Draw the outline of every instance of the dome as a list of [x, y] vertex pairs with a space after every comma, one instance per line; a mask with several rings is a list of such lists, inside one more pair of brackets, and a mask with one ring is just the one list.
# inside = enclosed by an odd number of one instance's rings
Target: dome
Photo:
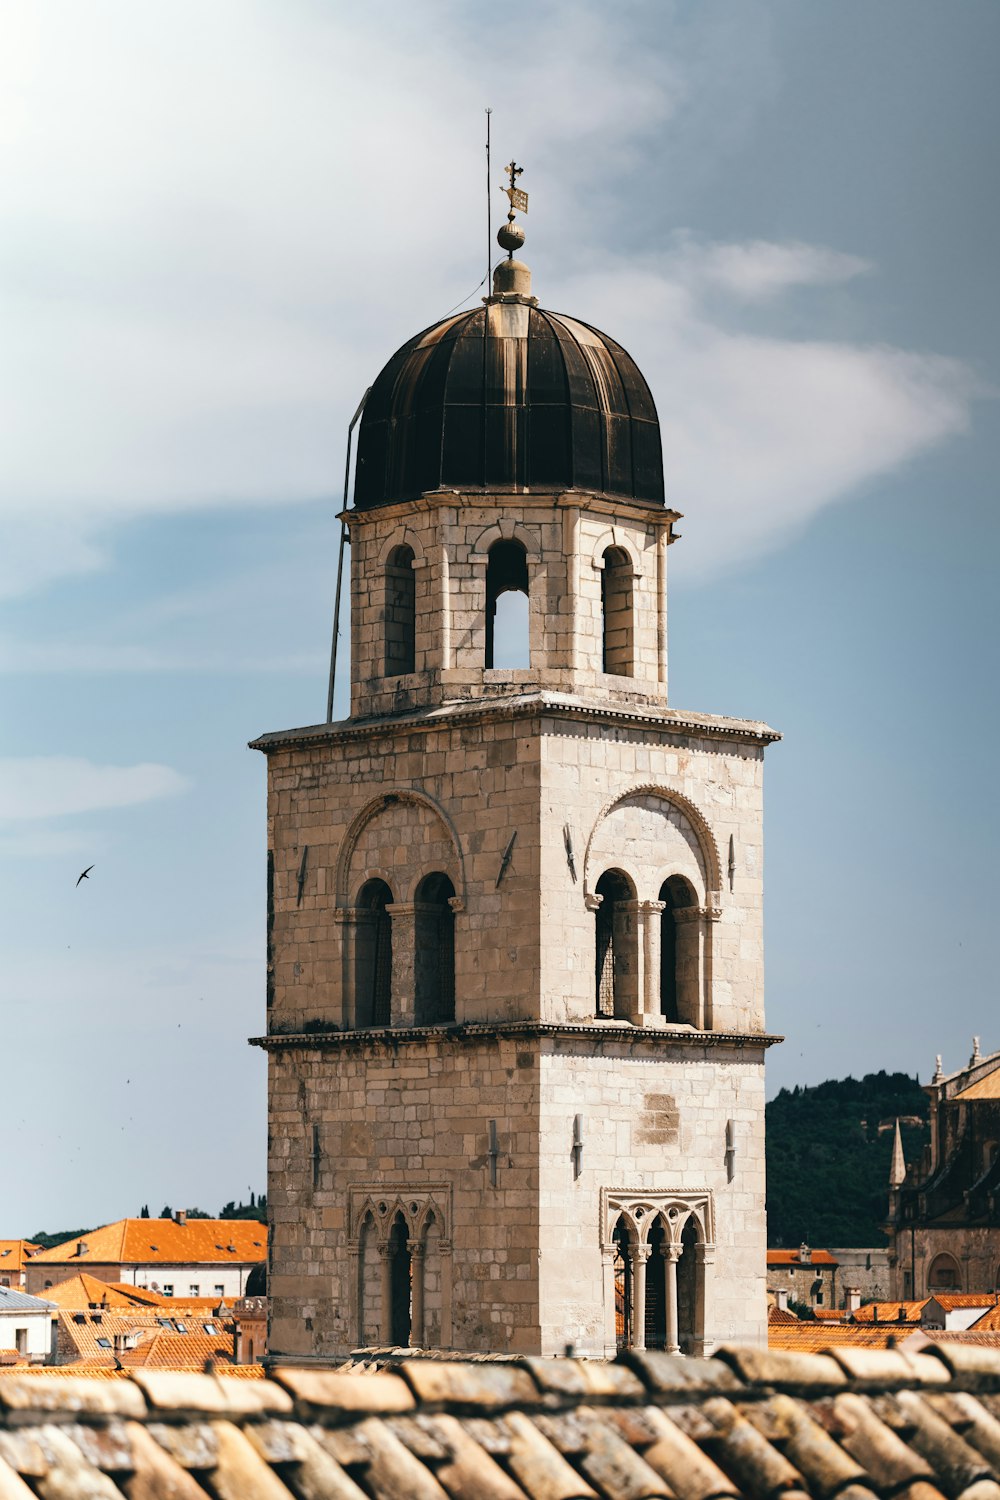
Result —
[[437, 490], [559, 491], [576, 489], [657, 505], [665, 503], [658, 418], [649, 387], [632, 358], [610, 337], [575, 319], [541, 309], [530, 296], [493, 296], [482, 306], [447, 318], [405, 343], [381, 370], [366, 401], [359, 434], [354, 506], [362, 511]]

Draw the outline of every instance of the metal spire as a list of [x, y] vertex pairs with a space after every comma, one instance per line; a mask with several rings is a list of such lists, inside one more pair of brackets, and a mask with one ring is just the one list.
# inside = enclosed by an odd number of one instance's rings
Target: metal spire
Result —
[[903, 1152], [899, 1118], [896, 1116], [893, 1151], [889, 1177], [890, 1189], [898, 1189], [902, 1184], [906, 1175], [906, 1165]]

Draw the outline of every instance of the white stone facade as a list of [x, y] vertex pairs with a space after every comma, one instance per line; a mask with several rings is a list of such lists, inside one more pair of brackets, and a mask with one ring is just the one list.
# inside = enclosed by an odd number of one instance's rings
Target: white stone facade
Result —
[[[676, 712], [666, 707], [666, 555], [674, 512], [575, 494], [542, 496], [437, 495], [352, 516], [352, 719], [262, 738], [269, 765], [268, 1053], [271, 1358], [330, 1360], [357, 1346], [400, 1341], [459, 1349], [609, 1355], [622, 1341], [699, 1352], [724, 1339], [766, 1339], [764, 1173], [762, 872], [762, 755], [775, 733], [760, 724]], [[523, 548], [529, 602], [531, 666], [507, 672], [486, 667], [491, 551], [500, 542]]]

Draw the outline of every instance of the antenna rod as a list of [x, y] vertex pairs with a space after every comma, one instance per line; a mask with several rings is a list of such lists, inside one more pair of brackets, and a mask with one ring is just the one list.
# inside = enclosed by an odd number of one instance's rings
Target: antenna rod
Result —
[[[331, 660], [328, 689], [326, 723], [333, 723], [333, 705], [337, 662], [344, 554], [347, 537], [347, 526], [342, 517], [340, 535], [331, 650]], [[370, 386], [365, 392], [348, 428], [343, 498], [343, 511], [347, 510], [353, 432], [370, 394]]]
[[487, 161], [487, 265], [485, 281], [488, 296], [491, 292], [490, 281], [490, 272], [492, 255], [491, 198], [491, 150], [490, 131], [492, 110], [488, 106], [485, 111], [487, 119], [486, 157]]

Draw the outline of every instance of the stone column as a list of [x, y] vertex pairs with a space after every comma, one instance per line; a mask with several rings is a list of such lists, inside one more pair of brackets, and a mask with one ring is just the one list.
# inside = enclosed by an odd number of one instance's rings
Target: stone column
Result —
[[647, 1245], [629, 1245], [629, 1252], [632, 1269], [632, 1347], [637, 1350], [645, 1350], [646, 1263], [651, 1253], [651, 1247]]
[[[613, 1243], [601, 1245], [603, 1287], [604, 1291], [604, 1358], [613, 1359], [617, 1352], [616, 1297], [614, 1264], [615, 1260], [615, 1247]], [[626, 1340], [629, 1332], [626, 1328]]]
[[638, 945], [641, 956], [642, 969], [641, 980], [641, 1015], [637, 1019], [638, 1023], [648, 1027], [663, 1024], [660, 988], [661, 916], [667, 903], [658, 900], [638, 902]]
[[663, 1248], [665, 1266], [666, 1353], [679, 1354], [678, 1323], [677, 1264], [681, 1253], [681, 1246], [670, 1245]]
[[390, 1242], [378, 1245], [380, 1259], [381, 1283], [380, 1340], [383, 1345], [392, 1344], [392, 1278], [393, 1248]]
[[695, 906], [674, 909], [673, 916], [676, 933], [676, 950], [678, 1019], [701, 1030], [705, 1027], [705, 1011], [702, 966], [702, 945], [703, 909]]
[[443, 1238], [438, 1241], [440, 1260], [441, 1288], [441, 1347], [449, 1348], [452, 1344], [452, 1240]]
[[415, 1014], [415, 935], [416, 905], [412, 903], [391, 903], [386, 908], [392, 922], [392, 956], [391, 1027], [413, 1027]]
[[701, 1356], [712, 1352], [716, 1342], [711, 1332], [711, 1280], [715, 1257], [715, 1245], [698, 1243], [693, 1247], [696, 1267], [696, 1303], [694, 1313], [694, 1335], [692, 1353]]
[[422, 1348], [424, 1339], [424, 1263], [425, 1243], [421, 1240], [409, 1240], [407, 1246], [411, 1259], [411, 1323], [409, 1343], [412, 1348]]
[[361, 1283], [361, 1248], [359, 1239], [348, 1246], [349, 1261], [348, 1286], [348, 1326], [356, 1346], [363, 1346], [363, 1289]]
[[358, 1025], [357, 1012], [356, 979], [358, 931], [359, 924], [367, 918], [371, 921], [371, 914], [359, 908], [337, 908], [334, 913], [334, 922], [341, 930], [341, 987], [340, 1024], [346, 1029], [353, 1029]]
[[440, 619], [439, 660], [441, 671], [445, 672], [451, 667], [451, 609], [450, 586], [450, 562], [447, 545], [442, 542], [439, 555]]
[[642, 912], [643, 903], [636, 901], [615, 901], [613, 912], [613, 930], [616, 1016], [641, 1025], [644, 978], [643, 973]]

